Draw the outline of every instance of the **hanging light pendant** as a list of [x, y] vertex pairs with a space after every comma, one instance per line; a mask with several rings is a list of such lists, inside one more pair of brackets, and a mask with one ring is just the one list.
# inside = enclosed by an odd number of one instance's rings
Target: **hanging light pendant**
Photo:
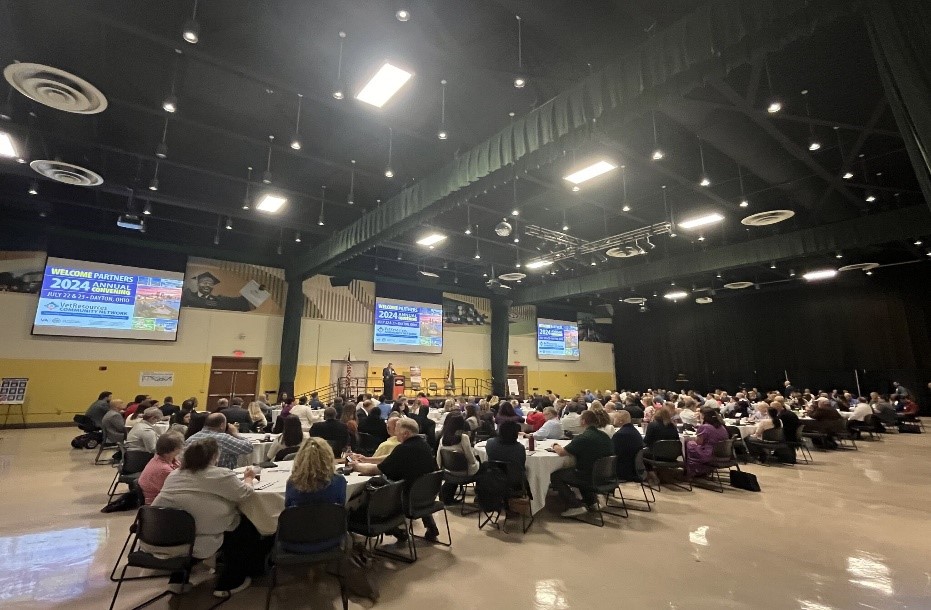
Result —
[[744, 183], [742, 173], [742, 169], [739, 163], [737, 164], [738, 170], [739, 180], [741, 195], [741, 199], [739, 205], [741, 208], [745, 208], [749, 206], [749, 202], [746, 197], [744, 187]]
[[184, 23], [182, 31], [182, 36], [185, 41], [191, 44], [196, 44], [199, 42], [200, 30], [200, 25], [196, 19], [198, 4], [198, 0], [194, 0], [193, 11], [191, 18], [187, 19]]
[[338, 66], [337, 70], [336, 83], [332, 95], [334, 99], [340, 100], [344, 99], [345, 95], [343, 88], [341, 68], [342, 68], [343, 48], [346, 37], [346, 33], [340, 30], [339, 35], [340, 40], [339, 43]]
[[163, 135], [160, 144], [156, 148], [155, 154], [159, 159], [163, 159], [167, 158], [168, 151], [166, 142], [168, 122], [168, 118], [166, 115], [163, 131]]
[[656, 121], [655, 116], [655, 111], [651, 111], [652, 122], [654, 139], [654, 149], [651, 156], [652, 160], [656, 161], [660, 160], [664, 158], [664, 153], [659, 146], [658, 141], [658, 137]]
[[354, 205], [354, 179], [355, 167], [356, 161], [352, 158], [351, 163], [350, 183], [349, 192], [347, 198], [347, 204], [351, 206]]
[[627, 188], [626, 175], [626, 165], [621, 165], [622, 174], [623, 196], [623, 203], [622, 212], [629, 212], [631, 209], [628, 202]]
[[702, 171], [699, 183], [700, 186], [704, 187], [708, 187], [712, 184], [706, 172], [704, 159], [703, 152], [703, 145], [700, 137], [698, 141], [699, 142], [701, 165], [701, 169]]
[[441, 100], [441, 116], [440, 127], [437, 135], [439, 140], [448, 140], [448, 133], [446, 128], [445, 113], [446, 88], [447, 84], [447, 80], [443, 79], [441, 81], [442, 89]]
[[303, 95], [298, 92], [298, 101], [296, 117], [296, 122], [294, 135], [289, 146], [294, 150], [301, 150], [302, 146], [299, 129], [300, 124], [302, 101]]
[[768, 85], [770, 96], [770, 100], [767, 107], [767, 112], [771, 114], [775, 114], [779, 112], [783, 109], [783, 105], [780, 99], [776, 97], [773, 88], [768, 61], [768, 59], [764, 59], [765, 69]]
[[242, 210], [249, 210], [251, 206], [251, 199], [250, 195], [251, 187], [251, 178], [253, 169], [250, 165], [248, 168], [247, 181], [245, 192], [242, 204]]
[[809, 130], [809, 140], [808, 151], [815, 152], [821, 148], [821, 143], [816, 139], [811, 121], [810, 105], [808, 99], [808, 89], [802, 91], [802, 94], [805, 98], [806, 115], [809, 120], [808, 124]]
[[465, 235], [471, 235], [472, 233], [472, 226], [470, 214], [470, 210], [471, 210], [470, 206], [467, 206], [467, 224], [465, 229], [464, 232]]
[[150, 182], [148, 188], [152, 191], [159, 191], [159, 182], [158, 175], [159, 167], [159, 163], [157, 160], [155, 167], [153, 177]]
[[176, 91], [177, 79], [180, 66], [180, 59], [181, 55], [180, 50], [176, 50], [175, 63], [172, 78], [170, 92], [168, 96], [162, 101], [162, 107], [165, 112], [174, 113], [178, 110], [178, 99], [176, 95]]
[[388, 155], [386, 168], [384, 172], [385, 177], [389, 179], [394, 178], [394, 172], [392, 168], [392, 157], [393, 135], [393, 129], [389, 126], [389, 136]]
[[270, 170], [271, 159], [272, 153], [272, 145], [274, 138], [273, 134], [269, 136], [269, 141], [267, 157], [267, 165], [266, 169], [263, 173], [262, 182], [267, 185], [272, 183], [272, 174]]
[[518, 40], [518, 67], [513, 82], [514, 87], [520, 89], [524, 88], [526, 85], [528, 80], [523, 68], [522, 59], [522, 18], [518, 15], [516, 15]]
[[567, 221], [567, 213], [564, 209], [563, 212], [563, 216], [562, 231], [569, 231], [570, 227]]
[[324, 210], [326, 199], [326, 186], [321, 186], [321, 197], [320, 210], [318, 219], [317, 223], [320, 227], [325, 225]]

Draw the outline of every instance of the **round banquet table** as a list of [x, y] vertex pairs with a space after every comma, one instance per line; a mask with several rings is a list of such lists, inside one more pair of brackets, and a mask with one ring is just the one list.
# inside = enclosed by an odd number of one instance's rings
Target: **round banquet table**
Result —
[[[253, 450], [251, 454], [245, 454], [240, 456], [238, 460], [239, 466], [246, 466], [255, 464], [259, 464], [266, 461], [266, 454], [276, 435], [269, 436], [264, 433], [240, 433], [239, 436], [248, 440], [253, 443]], [[267, 443], [264, 439], [267, 437], [273, 439]]]
[[[263, 469], [260, 474], [260, 480], [255, 483], [255, 493], [244, 501], [239, 507], [241, 511], [253, 524], [262, 536], [273, 535], [277, 529], [277, 520], [279, 515], [284, 509], [284, 502], [286, 483], [290, 475], [294, 461], [279, 462], [277, 468]], [[352, 497], [361, 492], [370, 477], [356, 473], [345, 475], [347, 482], [347, 505]], [[240, 473], [244, 472], [245, 468], [237, 468], [235, 472]]]
[[[531, 509], [534, 514], [538, 513], [545, 505], [547, 494], [550, 484], [550, 476], [555, 471], [573, 466], [576, 462], [572, 456], [561, 457], [555, 453], [545, 450], [555, 443], [565, 446], [569, 441], [540, 440], [535, 442], [535, 451], [527, 451], [526, 466], [526, 475], [532, 495], [531, 504]], [[475, 445], [476, 452], [484, 462], [488, 460], [484, 441]], [[527, 448], [529, 440], [522, 438], [518, 440]]]

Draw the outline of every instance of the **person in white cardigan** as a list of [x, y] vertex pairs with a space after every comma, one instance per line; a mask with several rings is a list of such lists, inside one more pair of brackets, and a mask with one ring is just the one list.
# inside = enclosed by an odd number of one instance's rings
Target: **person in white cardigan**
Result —
[[[477, 474], [479, 468], [479, 464], [472, 447], [469, 434], [469, 427], [460, 413], [453, 411], [448, 414], [444, 422], [436, 458], [438, 468], [447, 470], [452, 474], [465, 476]], [[440, 494], [441, 500], [447, 504], [455, 503], [454, 497], [458, 485], [453, 482], [444, 482]], [[449, 465], [450, 455], [454, 453], [464, 455], [467, 466], [467, 470], [463, 471], [459, 468], [454, 469]]]

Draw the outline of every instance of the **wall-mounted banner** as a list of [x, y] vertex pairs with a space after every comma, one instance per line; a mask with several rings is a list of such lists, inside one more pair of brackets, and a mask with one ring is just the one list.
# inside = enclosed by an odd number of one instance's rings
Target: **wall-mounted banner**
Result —
[[174, 382], [174, 372], [148, 372], [144, 371], [140, 373], [139, 382], [139, 386], [143, 387], [166, 386], [172, 386]]
[[37, 293], [41, 287], [45, 265], [46, 253], [39, 251], [0, 251], [0, 291], [31, 293]]
[[276, 315], [281, 313], [281, 306], [286, 285], [283, 278], [284, 274], [282, 270], [252, 265], [191, 257], [188, 262], [181, 305], [185, 307], [231, 311], [252, 312]]

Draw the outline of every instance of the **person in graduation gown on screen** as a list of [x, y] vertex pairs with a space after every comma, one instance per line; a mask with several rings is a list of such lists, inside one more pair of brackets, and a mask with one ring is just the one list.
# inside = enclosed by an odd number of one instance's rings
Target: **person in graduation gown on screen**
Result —
[[232, 297], [213, 294], [214, 287], [221, 282], [218, 278], [210, 272], [206, 271], [194, 277], [197, 287], [196, 291], [185, 289], [182, 296], [182, 306], [233, 311], [250, 311], [256, 308], [244, 296]]
[[395, 373], [392, 363], [389, 362], [387, 366], [383, 369], [383, 373], [384, 395], [390, 399], [393, 397], [393, 388]]

